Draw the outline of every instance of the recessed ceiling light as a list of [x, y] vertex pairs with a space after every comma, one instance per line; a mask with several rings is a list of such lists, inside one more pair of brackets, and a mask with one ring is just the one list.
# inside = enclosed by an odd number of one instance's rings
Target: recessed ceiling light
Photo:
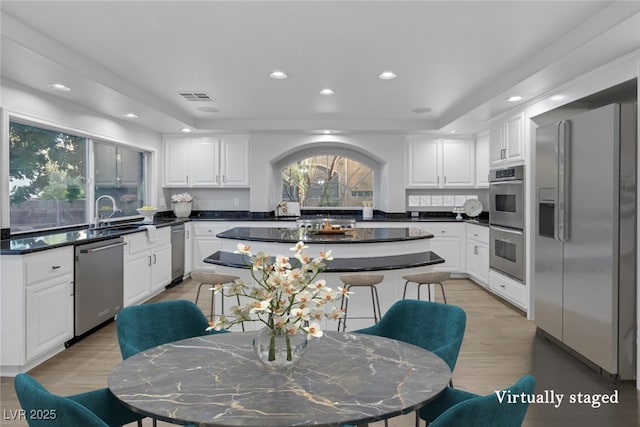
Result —
[[427, 107], [420, 107], [412, 109], [412, 112], [417, 113], [428, 113], [432, 111], [432, 109]]
[[63, 84], [59, 83], [50, 83], [52, 84], [48, 84], [48, 87], [54, 90], [58, 91], [67, 92], [71, 90], [70, 88]]
[[325, 96], [334, 95], [335, 93], [335, 91], [329, 88], [325, 88], [320, 91], [321, 96], [322, 95], [327, 95]]
[[551, 96], [551, 100], [556, 101], [560, 101], [564, 99], [565, 97], [564, 95], [559, 94]]
[[187, 133], [192, 132], [192, 129], [185, 127], [186, 128], [182, 128], [181, 131]]
[[390, 80], [396, 78], [397, 76], [394, 72], [390, 71], [385, 71], [378, 75], [378, 77], [379, 79], [384, 80]]
[[270, 73], [270, 77], [274, 79], [285, 79], [289, 76], [286, 73], [282, 71], [277, 70]]
[[123, 115], [126, 116], [124, 117], [136, 119], [140, 117], [137, 114], [130, 112]]
[[334, 132], [331, 130], [323, 130], [323, 133], [326, 134], [331, 134]]
[[516, 102], [522, 100], [523, 97], [518, 95], [513, 95], [515, 96], [509, 96], [511, 97], [507, 98], [507, 101], [512, 102]]
[[451, 130], [449, 131], [448, 132], [448, 133], [453, 134], [457, 133], [457, 131], [455, 130]]

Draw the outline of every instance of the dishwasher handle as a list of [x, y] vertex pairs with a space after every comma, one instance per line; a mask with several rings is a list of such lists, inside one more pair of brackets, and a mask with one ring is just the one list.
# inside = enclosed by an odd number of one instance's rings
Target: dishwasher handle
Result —
[[97, 247], [98, 248], [86, 249], [80, 250], [81, 253], [87, 253], [89, 254], [98, 252], [111, 249], [114, 248], [124, 246], [128, 243], [125, 242], [120, 242], [122, 243], [118, 243], [105, 246]]

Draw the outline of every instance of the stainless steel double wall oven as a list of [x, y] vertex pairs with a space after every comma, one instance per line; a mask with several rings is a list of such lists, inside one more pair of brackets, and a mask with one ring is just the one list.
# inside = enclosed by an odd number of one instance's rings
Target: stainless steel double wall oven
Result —
[[490, 267], [519, 281], [524, 282], [525, 261], [524, 231], [525, 206], [524, 197], [524, 166], [514, 166], [501, 169], [494, 169], [490, 171]]

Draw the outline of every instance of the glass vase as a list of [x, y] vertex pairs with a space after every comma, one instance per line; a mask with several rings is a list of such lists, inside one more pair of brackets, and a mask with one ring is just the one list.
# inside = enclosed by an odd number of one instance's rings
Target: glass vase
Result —
[[306, 350], [307, 344], [307, 334], [301, 329], [291, 336], [284, 331], [279, 329], [273, 329], [265, 327], [258, 331], [253, 340], [253, 347], [259, 361], [269, 370], [280, 370], [285, 371], [294, 368], [299, 362]]
[[189, 217], [192, 209], [191, 202], [174, 202], [173, 205], [173, 211], [175, 216], [179, 218], [184, 218]]

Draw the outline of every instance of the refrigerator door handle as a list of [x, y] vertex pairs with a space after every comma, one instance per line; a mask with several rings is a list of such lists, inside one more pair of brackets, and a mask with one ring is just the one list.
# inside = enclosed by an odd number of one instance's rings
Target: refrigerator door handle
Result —
[[571, 131], [570, 121], [564, 120], [558, 124], [558, 200], [556, 212], [556, 229], [554, 230], [556, 239], [563, 242], [568, 240], [569, 218], [568, 199], [570, 187], [570, 129]]

